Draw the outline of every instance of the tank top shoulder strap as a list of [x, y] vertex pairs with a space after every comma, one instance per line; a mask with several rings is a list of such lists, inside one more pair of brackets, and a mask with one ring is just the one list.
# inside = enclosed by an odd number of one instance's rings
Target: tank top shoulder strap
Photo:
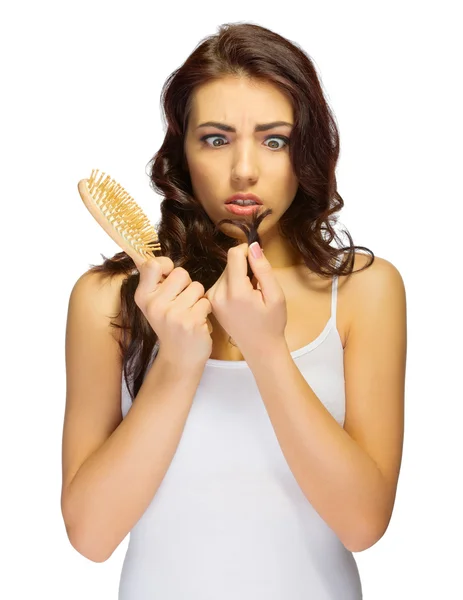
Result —
[[[331, 316], [333, 327], [337, 326], [336, 322], [337, 302], [338, 279], [338, 275], [334, 275], [332, 281], [331, 307]], [[339, 255], [336, 265], [338, 266], [341, 264], [343, 255]]]

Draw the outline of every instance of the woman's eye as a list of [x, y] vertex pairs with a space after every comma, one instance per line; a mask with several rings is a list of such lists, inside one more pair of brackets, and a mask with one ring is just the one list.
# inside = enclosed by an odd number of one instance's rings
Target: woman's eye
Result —
[[[207, 143], [207, 139], [208, 140], [211, 138], [217, 138], [222, 140], [223, 142], [223, 136], [217, 135], [209, 135], [202, 137], [201, 140], [202, 141], [208, 144], [207, 145], [211, 145]], [[213, 143], [212, 146], [216, 146], [218, 145]]]
[[[201, 141], [205, 143], [210, 146], [219, 147], [224, 144], [215, 144], [213, 141], [210, 145], [207, 141], [211, 138], [216, 138], [220, 140], [225, 141], [225, 137], [221, 135], [214, 134], [210, 134], [201, 138]], [[277, 140], [285, 143], [285, 145], [288, 145], [290, 139], [285, 136], [269, 136], [265, 141], [273, 140]], [[279, 146], [281, 147], [276, 147], [277, 150], [284, 148], [284, 146]], [[268, 146], [274, 148], [276, 146]]]
[[283, 136], [272, 136], [268, 138], [267, 137], [265, 141], [272, 140], [277, 140], [281, 142], [284, 142], [284, 144], [278, 148], [277, 146], [277, 149], [279, 149], [286, 147], [284, 146], [289, 144], [289, 139]]

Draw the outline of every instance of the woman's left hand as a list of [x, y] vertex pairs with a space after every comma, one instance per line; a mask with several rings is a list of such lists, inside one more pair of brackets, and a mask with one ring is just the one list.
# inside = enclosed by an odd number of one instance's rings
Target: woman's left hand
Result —
[[[284, 333], [287, 321], [286, 298], [270, 264], [264, 255], [260, 258], [253, 257], [247, 242], [228, 249], [227, 265], [219, 278], [215, 283], [205, 294], [211, 304], [213, 313], [218, 322], [233, 339], [243, 354], [251, 351], [264, 349], [276, 341], [284, 340]], [[254, 288], [247, 274], [248, 270], [247, 257], [260, 289]]]

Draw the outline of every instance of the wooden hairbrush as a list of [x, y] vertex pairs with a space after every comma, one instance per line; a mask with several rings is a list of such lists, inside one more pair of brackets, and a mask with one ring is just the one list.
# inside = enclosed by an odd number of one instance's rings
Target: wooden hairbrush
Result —
[[[125, 189], [108, 175], [103, 172], [93, 169], [90, 178], [80, 180], [78, 184], [78, 191], [85, 205], [94, 218], [119, 247], [131, 257], [137, 266], [142, 265], [151, 257], [161, 256], [161, 247], [156, 230], [140, 207]], [[213, 330], [211, 322], [206, 318], [208, 324], [209, 332]]]
[[149, 256], [161, 256], [161, 247], [156, 230], [140, 207], [123, 187], [109, 176], [94, 169], [91, 174], [90, 178], [80, 180], [78, 184], [78, 191], [85, 205], [94, 218], [119, 247], [130, 256], [136, 264], [144, 264]]

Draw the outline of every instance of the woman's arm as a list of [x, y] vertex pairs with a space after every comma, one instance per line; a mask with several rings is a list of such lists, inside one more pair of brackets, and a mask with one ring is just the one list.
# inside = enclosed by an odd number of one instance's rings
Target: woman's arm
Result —
[[97, 563], [107, 560], [140, 518], [153, 498], [169, 467], [179, 443], [203, 370], [179, 373], [175, 366], [163, 360], [159, 352], [144, 381], [126, 417], [102, 446], [85, 461], [68, 487], [63, 505], [63, 513], [73, 546], [83, 555]]
[[265, 354], [264, 361], [257, 353], [247, 358], [286, 460], [301, 489], [317, 512], [334, 531], [348, 550], [358, 552], [370, 547], [380, 539], [387, 528], [392, 513], [401, 460], [403, 440], [405, 362], [406, 358], [406, 314], [405, 291], [401, 276], [392, 264], [376, 257], [374, 264], [358, 276], [358, 304], [344, 354], [346, 398], [346, 417], [343, 429], [318, 398], [297, 367], [284, 340]]
[[126, 417], [122, 420], [121, 403], [122, 363], [118, 344], [111, 332], [108, 315], [120, 313], [120, 286], [123, 279], [103, 280], [93, 274], [85, 274], [75, 285], [70, 298], [66, 336], [66, 408], [63, 435], [63, 474], [61, 506], [67, 533], [72, 545], [83, 555], [96, 562], [102, 562], [108, 558], [137, 522], [154, 496], [168, 469], [180, 440], [204, 367], [204, 361], [197, 365], [185, 367], [181, 360], [181, 353], [173, 360], [164, 354], [161, 346]]

